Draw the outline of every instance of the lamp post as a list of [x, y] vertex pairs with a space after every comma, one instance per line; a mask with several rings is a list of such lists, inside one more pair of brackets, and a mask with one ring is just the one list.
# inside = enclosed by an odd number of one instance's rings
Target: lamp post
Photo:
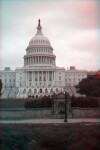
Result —
[[66, 105], [67, 101], [67, 93], [65, 91], [65, 117], [64, 122], [67, 122], [67, 109]]

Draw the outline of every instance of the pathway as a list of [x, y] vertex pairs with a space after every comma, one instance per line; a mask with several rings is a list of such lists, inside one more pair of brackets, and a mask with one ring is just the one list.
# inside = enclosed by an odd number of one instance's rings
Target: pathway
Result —
[[[32, 124], [39, 123], [43, 123], [41, 124], [46, 123], [64, 123], [64, 119], [25, 119], [21, 120], [0, 120], [0, 123], [6, 123], [4, 124], [13, 123], [11, 124], [16, 123], [34, 123]], [[85, 122], [89, 122], [93, 123], [97, 122], [95, 123], [100, 123], [100, 118], [77, 118], [79, 119], [73, 118], [75, 119], [69, 119], [68, 118], [67, 123], [72, 123]]]

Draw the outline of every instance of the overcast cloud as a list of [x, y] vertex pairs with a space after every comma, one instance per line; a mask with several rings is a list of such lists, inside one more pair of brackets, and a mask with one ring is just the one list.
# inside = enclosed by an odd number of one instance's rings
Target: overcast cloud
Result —
[[56, 56], [56, 65], [66, 68], [73, 65], [78, 69], [95, 70], [100, 69], [100, 55], [99, 42], [100, 34], [99, 21], [100, 15], [99, 10], [100, 3], [95, 1], [90, 1], [92, 2], [87, 1], [81, 2], [83, 1], [74, 1], [76, 2], [68, 1], [62, 1], [64, 2], [56, 1], [44, 1], [40, 2], [40, 1], [36, 2], [28, 1], [19, 2], [13, 1], [15, 2], [9, 1], [11, 2], [2, 2], [1, 5], [1, 46], [2, 68], [9, 65], [12, 69], [23, 66], [23, 56], [25, 55], [27, 46], [28, 46], [29, 42], [36, 32], [37, 22], [40, 17], [41, 20], [42, 32], [50, 41], [51, 44], [54, 49], [54, 53]]

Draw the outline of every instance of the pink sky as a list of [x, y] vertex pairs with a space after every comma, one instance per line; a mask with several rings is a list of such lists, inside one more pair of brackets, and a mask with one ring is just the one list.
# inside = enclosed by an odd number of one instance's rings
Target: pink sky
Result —
[[1, 19], [2, 27], [1, 41], [2, 45], [2, 67], [9, 66], [13, 69], [20, 66], [23, 66], [23, 57], [26, 52], [25, 50], [30, 40], [36, 32], [37, 21], [39, 17], [41, 19], [41, 23], [43, 30], [43, 34], [50, 40], [51, 44], [54, 49], [54, 53], [56, 56], [56, 62], [57, 66], [61, 66], [66, 68], [70, 66], [76, 66], [77, 69], [95, 70], [99, 69], [99, 64], [98, 60], [99, 56], [99, 47], [98, 32], [99, 28], [98, 23], [99, 19], [98, 12], [100, 3], [95, 1], [62, 1], [64, 2], [58, 1], [38, 1], [31, 2], [33, 1], [11, 2], [2, 2], [1, 13], [2, 11], [2, 21]]

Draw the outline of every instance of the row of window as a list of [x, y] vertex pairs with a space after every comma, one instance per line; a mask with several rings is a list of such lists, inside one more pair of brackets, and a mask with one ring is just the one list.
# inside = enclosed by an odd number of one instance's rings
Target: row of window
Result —
[[28, 49], [27, 52], [27, 53], [36, 52], [47, 52], [52, 53], [52, 50], [51, 49], [43, 48], [44, 49], [40, 48], [34, 49], [36, 48], [32, 49]]
[[13, 82], [11, 83], [15, 82], [15, 79], [5, 79], [4, 82], [7, 83], [8, 82], [10, 83]]
[[35, 63], [33, 64], [39, 63], [43, 63], [54, 64], [54, 60], [56, 59], [50, 57], [46, 57], [42, 56], [44, 57], [40, 56], [38, 57], [33, 57], [25, 58], [25, 64], [31, 64]]
[[38, 43], [36, 42], [43, 43], [49, 44], [49, 42], [45, 40], [40, 39], [42, 40], [37, 40], [31, 41], [31, 45], [33, 43]]
[[15, 75], [8, 75], [10, 76], [6, 75], [0, 75], [0, 77], [8, 77], [6, 78], [11, 77], [15, 77]]
[[66, 77], [65, 82], [70, 81], [81, 81], [83, 79], [79, 79], [73, 78], [74, 79], [69, 78], [68, 80]]
[[85, 76], [85, 74], [78, 74], [74, 75], [73, 74], [69, 75], [65, 75], [68, 76], [73, 76], [71, 77], [76, 76]]
[[[40, 88], [39, 91], [36, 89], [34, 89], [34, 93], [43, 93], [46, 92], [44, 93], [48, 93], [48, 89], [42, 90], [44, 89]], [[33, 93], [31, 88], [30, 90], [29, 88], [29, 91], [27, 93], [29, 94]], [[50, 92], [51, 93], [55, 92], [54, 91], [51, 87]], [[60, 89], [56, 88], [56, 92], [59, 92], [59, 90]], [[26, 88], [25, 90], [24, 88], [23, 93], [26, 93]], [[44, 92], [43, 92], [43, 91], [44, 91]]]

